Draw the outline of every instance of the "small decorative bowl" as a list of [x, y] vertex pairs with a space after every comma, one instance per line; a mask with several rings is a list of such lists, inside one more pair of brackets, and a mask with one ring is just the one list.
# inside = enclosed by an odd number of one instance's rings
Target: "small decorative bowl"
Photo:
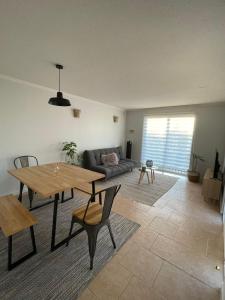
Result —
[[146, 163], [147, 168], [148, 167], [152, 167], [153, 165], [153, 161], [151, 160], [147, 160]]

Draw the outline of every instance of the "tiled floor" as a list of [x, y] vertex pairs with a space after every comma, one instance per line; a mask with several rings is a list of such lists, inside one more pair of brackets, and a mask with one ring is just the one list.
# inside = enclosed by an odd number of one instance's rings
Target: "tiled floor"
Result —
[[[144, 299], [169, 299], [173, 300], [180, 299], [184, 300], [197, 299], [219, 299], [219, 289], [222, 283], [223, 271], [223, 245], [222, 222], [221, 217], [214, 205], [205, 202], [201, 197], [201, 185], [189, 183], [185, 178], [180, 178], [174, 187], [151, 207], [131, 200], [118, 197], [114, 204], [113, 210], [122, 215], [141, 224], [140, 228], [134, 235], [116, 254], [113, 258], [92, 281], [79, 299], [83, 300], [94, 299], [130, 299]], [[220, 266], [220, 270], [216, 270], [216, 266]]]

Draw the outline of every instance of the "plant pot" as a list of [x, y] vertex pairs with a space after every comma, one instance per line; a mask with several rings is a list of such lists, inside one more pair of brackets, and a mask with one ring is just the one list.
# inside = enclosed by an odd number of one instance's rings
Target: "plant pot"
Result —
[[188, 170], [188, 178], [190, 182], [195, 182], [195, 183], [199, 182], [200, 174], [199, 172], [193, 171]]

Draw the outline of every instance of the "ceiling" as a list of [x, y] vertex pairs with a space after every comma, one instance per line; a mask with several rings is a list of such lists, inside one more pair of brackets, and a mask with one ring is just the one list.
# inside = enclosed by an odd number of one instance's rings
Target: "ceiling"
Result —
[[0, 73], [52, 88], [57, 88], [58, 80], [58, 75], [53, 63], [62, 63], [65, 67], [62, 74], [62, 87], [63, 91], [124, 108], [138, 108], [166, 106], [225, 101], [225, 0], [65, 0], [19, 0], [15, 1], [1, 0], [0, 5]]

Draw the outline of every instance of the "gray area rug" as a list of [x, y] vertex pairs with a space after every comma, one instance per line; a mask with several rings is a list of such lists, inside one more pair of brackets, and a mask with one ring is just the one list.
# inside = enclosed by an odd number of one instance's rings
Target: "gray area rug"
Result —
[[[137, 229], [140, 225], [117, 214], [112, 213], [110, 218], [113, 232], [117, 246], [117, 250], [113, 248], [107, 227], [103, 227], [99, 234], [93, 270], [89, 271], [89, 259], [88, 244], [86, 232], [83, 232], [71, 240], [69, 247], [62, 246], [51, 254], [50, 249], [50, 244], [53, 204], [51, 204], [32, 212], [38, 217], [38, 223], [35, 227], [35, 232], [38, 254], [37, 254], [10, 272], [6, 270], [7, 266], [7, 240], [0, 231], [0, 299], [27, 300], [64, 299], [68, 300], [72, 299], [76, 299], [89, 282], [115, 253]], [[87, 202], [88, 198], [77, 192], [74, 199], [59, 205], [57, 229], [57, 240], [60, 240], [68, 235], [72, 210]], [[15, 259], [31, 250], [31, 244], [29, 230], [24, 232], [13, 237], [13, 258]], [[35, 203], [39, 202], [43, 200], [35, 200]], [[74, 227], [75, 230], [79, 227]]]
[[122, 184], [120, 194], [126, 198], [134, 200], [150, 206], [153, 206], [156, 201], [167, 192], [171, 189], [178, 179], [178, 177], [173, 176], [165, 175], [159, 172], [155, 173], [155, 180], [153, 184], [148, 184], [147, 178], [146, 174], [140, 184], [138, 184], [140, 173], [139, 169], [134, 169], [133, 172], [129, 172], [111, 179], [105, 182], [99, 182], [98, 185], [104, 188], [110, 186], [118, 184]]

